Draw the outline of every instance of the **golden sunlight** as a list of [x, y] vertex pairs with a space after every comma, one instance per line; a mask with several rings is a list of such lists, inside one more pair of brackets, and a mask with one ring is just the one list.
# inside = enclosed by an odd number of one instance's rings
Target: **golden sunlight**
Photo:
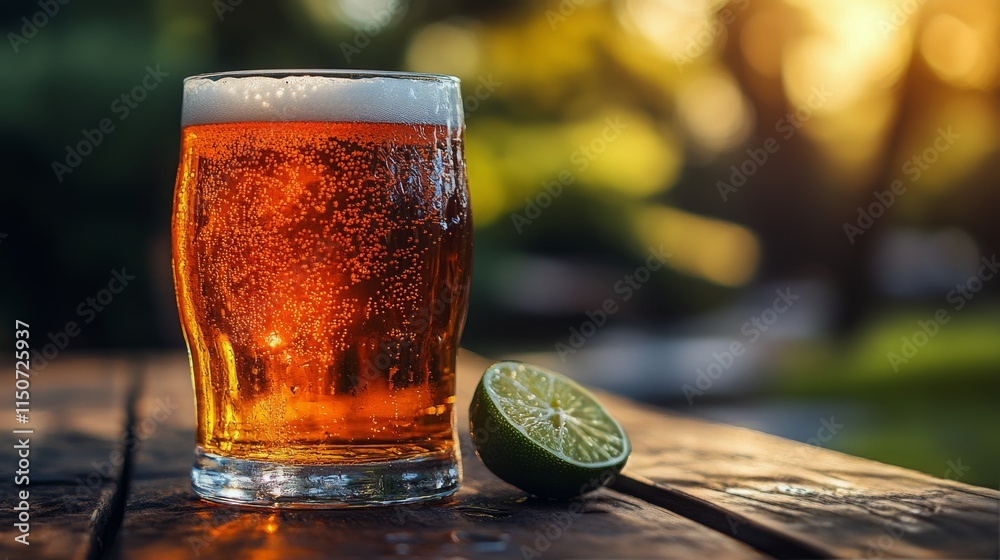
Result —
[[638, 239], [646, 245], [660, 247], [673, 256], [666, 262], [678, 271], [727, 287], [741, 286], [753, 279], [760, 257], [760, 242], [752, 231], [735, 223], [701, 216], [673, 208], [649, 205], [637, 210], [634, 224]]

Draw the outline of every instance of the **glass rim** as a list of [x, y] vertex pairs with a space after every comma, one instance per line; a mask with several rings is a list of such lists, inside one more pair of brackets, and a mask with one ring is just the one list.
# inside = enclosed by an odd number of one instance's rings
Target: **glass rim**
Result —
[[443, 74], [423, 73], [400, 71], [353, 69], [260, 69], [258, 70], [242, 70], [211, 72], [192, 75], [184, 78], [184, 82], [195, 80], [209, 80], [213, 81], [228, 78], [244, 78], [261, 77], [270, 78], [303, 77], [311, 77], [341, 79], [392, 79], [461, 84], [459, 77]]

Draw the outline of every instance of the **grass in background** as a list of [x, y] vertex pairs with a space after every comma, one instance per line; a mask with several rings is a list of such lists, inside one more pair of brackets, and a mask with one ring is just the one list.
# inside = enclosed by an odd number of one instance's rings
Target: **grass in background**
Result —
[[954, 314], [910, 359], [894, 368], [887, 357], [891, 351], [902, 356], [903, 336], [912, 341], [920, 320], [932, 318], [934, 312], [896, 312], [882, 316], [845, 343], [819, 342], [796, 348], [784, 357], [776, 393], [781, 397], [845, 399], [868, 410], [866, 425], [841, 432], [831, 443], [833, 448], [851, 454], [919, 470], [938, 477], [959, 478], [962, 482], [995, 488], [1000, 487], [1000, 364], [1000, 308], [994, 306]]

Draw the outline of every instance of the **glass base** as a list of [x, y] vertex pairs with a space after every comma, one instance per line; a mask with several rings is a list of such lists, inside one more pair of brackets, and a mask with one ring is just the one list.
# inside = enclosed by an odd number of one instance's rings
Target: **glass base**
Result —
[[198, 495], [208, 500], [220, 503], [269, 508], [343, 508], [415, 503], [443, 498], [457, 491], [460, 481], [460, 465], [455, 455], [438, 458], [341, 465], [292, 465], [253, 460], [229, 458], [206, 452], [198, 447], [191, 475], [193, 489]]

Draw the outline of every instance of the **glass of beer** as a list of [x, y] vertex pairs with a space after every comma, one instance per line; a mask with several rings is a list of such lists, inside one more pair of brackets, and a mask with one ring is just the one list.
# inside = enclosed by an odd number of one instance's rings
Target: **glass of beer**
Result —
[[461, 474], [454, 414], [456, 353], [466, 314], [471, 262], [471, 219], [463, 150], [464, 119], [458, 79], [447, 76], [388, 72], [291, 70], [217, 73], [189, 77], [184, 82], [181, 153], [175, 191], [172, 230], [173, 271], [180, 318], [189, 353], [197, 407], [197, 437], [192, 482], [197, 494], [212, 501], [266, 507], [344, 507], [406, 503], [440, 498], [457, 491]]

